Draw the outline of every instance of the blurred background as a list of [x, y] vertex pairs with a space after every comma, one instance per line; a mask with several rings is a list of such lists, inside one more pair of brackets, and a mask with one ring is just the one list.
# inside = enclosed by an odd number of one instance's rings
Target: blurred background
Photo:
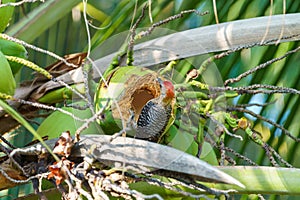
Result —
[[[83, 18], [83, 3], [79, 0], [66, 1], [62, 0], [48, 0], [44, 2], [27, 3], [15, 8], [14, 14], [9, 26], [5, 33], [62, 56], [87, 51], [88, 38]], [[195, 9], [201, 12], [209, 11], [208, 15], [201, 17], [194, 14], [186, 15], [182, 18], [168, 23], [161, 27], [178, 32], [189, 29], [216, 24], [216, 14], [219, 23], [228, 22], [236, 20], [281, 14], [296, 13], [300, 11], [300, 1], [285, 0], [195, 0], [191, 1], [175, 0], [152, 0], [151, 11], [153, 22], [157, 22], [184, 10]], [[128, 31], [132, 23], [136, 0], [89, 0], [87, 7], [88, 20], [93, 27], [90, 27], [92, 49], [97, 47], [112, 36], [124, 31]], [[228, 104], [258, 104], [271, 103], [264, 107], [251, 105], [248, 109], [269, 119], [285, 127], [294, 137], [299, 137], [300, 129], [300, 100], [298, 95], [288, 94], [258, 94], [240, 96], [229, 101]], [[279, 56], [299, 46], [299, 42], [288, 42], [276, 45], [264, 46], [259, 46], [235, 52], [215, 62], [223, 80], [234, 77], [260, 64]], [[237, 82], [234, 86], [243, 86], [255, 84], [265, 84], [288, 87], [300, 90], [300, 67], [300, 53], [294, 53], [288, 57]], [[237, 113], [238, 117], [245, 116], [262, 135], [263, 140], [271, 146], [287, 161], [295, 167], [300, 167], [299, 152], [299, 144], [285, 135], [281, 130], [251, 115], [244, 113]], [[243, 142], [228, 137], [224, 140], [226, 145], [260, 165], [270, 165], [270, 161], [266, 156], [265, 150], [246, 137]], [[43, 68], [56, 61], [51, 57], [28, 48], [29, 59]], [[25, 186], [21, 186], [7, 191], [2, 191], [3, 199], [14, 199], [20, 194], [30, 193], [31, 189]], [[32, 80], [34, 76], [31, 69], [23, 68], [17, 76], [19, 83], [26, 80]], [[147, 12], [145, 19], [138, 27], [151, 27], [151, 21]], [[148, 1], [137, 1], [137, 12], [135, 19], [139, 16], [143, 3]], [[284, 196], [279, 197], [270, 195], [267, 199], [292, 199], [292, 197]], [[18, 137], [16, 144], [21, 146], [24, 142]], [[251, 196], [246, 195], [237, 197], [243, 199], [251, 199]], [[237, 164], [244, 164], [244, 161], [235, 157]], [[16, 131], [24, 133], [24, 128]], [[217, 12], [213, 11], [215, 2]]]

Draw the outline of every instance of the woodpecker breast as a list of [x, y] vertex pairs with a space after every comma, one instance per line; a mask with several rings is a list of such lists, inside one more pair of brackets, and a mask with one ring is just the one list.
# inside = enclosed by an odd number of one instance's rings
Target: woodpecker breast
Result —
[[159, 139], [159, 137], [164, 131], [167, 125], [171, 115], [172, 109], [170, 105], [164, 106], [161, 104], [156, 102], [157, 99], [153, 99], [148, 101], [141, 111], [141, 113], [139, 116], [137, 123], [136, 135], [135, 137], [140, 139], [144, 139], [155, 142]]

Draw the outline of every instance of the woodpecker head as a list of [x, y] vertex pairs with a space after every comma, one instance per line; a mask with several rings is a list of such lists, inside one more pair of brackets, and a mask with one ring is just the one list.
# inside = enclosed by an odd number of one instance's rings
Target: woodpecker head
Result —
[[171, 82], [167, 80], [163, 81], [159, 78], [157, 78], [158, 81], [160, 85], [161, 91], [161, 97], [164, 99], [162, 99], [164, 103], [170, 103], [175, 96], [174, 86]]

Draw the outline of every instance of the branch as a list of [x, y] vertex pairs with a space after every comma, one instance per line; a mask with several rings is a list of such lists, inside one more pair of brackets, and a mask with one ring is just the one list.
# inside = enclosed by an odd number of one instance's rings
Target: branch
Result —
[[[79, 143], [75, 145], [70, 156], [70, 159], [82, 158], [91, 154], [99, 162], [108, 166], [111, 166], [126, 163], [126, 167], [130, 167], [142, 172], [149, 172], [156, 169], [161, 169], [175, 173], [181, 178], [187, 177], [206, 182], [214, 182], [232, 184], [244, 187], [241, 183], [235, 179], [220, 171], [203, 161], [193, 156], [186, 153], [167, 146], [142, 140], [124, 137], [117, 137], [111, 141], [111, 136], [105, 135], [82, 135]], [[57, 140], [57, 138], [46, 142], [52, 150]], [[0, 186], [0, 190], [9, 187], [4, 184]], [[0, 164], [0, 168], [2, 168], [2, 164], [8, 163], [9, 159]], [[22, 149], [26, 152], [32, 146]], [[96, 148], [91, 152], [92, 146]], [[23, 157], [27, 155], [20, 153]]]
[[[169, 170], [169, 174], [177, 175], [181, 174], [182, 178], [187, 177], [199, 179], [205, 181], [218, 178], [219, 182], [230, 181], [241, 184], [235, 180], [237, 179], [242, 182], [246, 187], [242, 188], [238, 186], [224, 184], [208, 183], [203, 183], [208, 187], [225, 190], [230, 190], [235, 189], [238, 194], [258, 193], [265, 194], [269, 193], [276, 194], [300, 195], [298, 186], [300, 183], [300, 169], [275, 167], [241, 166], [213, 167], [193, 156], [169, 147], [141, 140], [123, 137], [118, 137], [110, 143], [111, 136], [103, 135], [85, 135], [72, 152], [72, 157], [85, 157], [92, 145], [97, 144], [93, 154], [98, 161], [105, 164], [110, 164], [118, 162], [123, 163], [125, 162], [127, 166], [143, 167], [147, 169], [162, 169]], [[0, 176], [1, 189], [14, 186], [4, 178]], [[51, 140], [46, 142], [52, 147], [57, 140]], [[0, 166], [3, 170], [3, 165], [9, 163], [6, 161], [0, 164]], [[147, 187], [144, 189], [148, 191], [152, 189]], [[139, 192], [144, 193], [142, 187]], [[19, 179], [20, 175], [13, 177]], [[226, 177], [231, 177], [228, 179], [223, 179]], [[236, 179], [230, 178], [235, 177]]]

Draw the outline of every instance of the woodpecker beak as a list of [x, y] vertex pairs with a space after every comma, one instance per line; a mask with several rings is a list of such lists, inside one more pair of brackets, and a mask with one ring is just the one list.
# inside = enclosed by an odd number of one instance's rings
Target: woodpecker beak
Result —
[[163, 86], [163, 82], [158, 76], [157, 79], [156, 79], [160, 86], [161, 89]]

